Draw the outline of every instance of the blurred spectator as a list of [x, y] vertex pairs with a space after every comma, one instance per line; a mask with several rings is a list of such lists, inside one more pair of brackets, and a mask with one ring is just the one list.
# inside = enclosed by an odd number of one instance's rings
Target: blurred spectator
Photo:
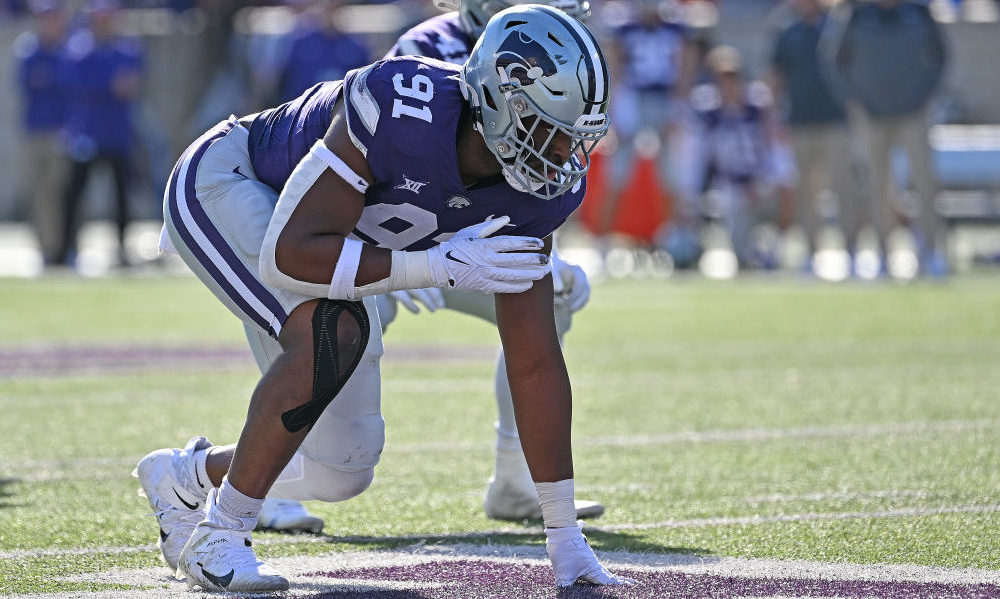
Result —
[[900, 207], [892, 170], [891, 153], [896, 146], [903, 146], [908, 157], [909, 173], [918, 198], [916, 235], [922, 267], [926, 272], [943, 273], [945, 266], [939, 219], [934, 207], [937, 185], [931, 162], [928, 134], [928, 105], [941, 80], [946, 61], [946, 50], [940, 28], [924, 3], [901, 0], [875, 0], [870, 2], [855, 2], [844, 7], [842, 33], [831, 38], [831, 49], [838, 77], [850, 102], [849, 107], [858, 130], [866, 141], [873, 193], [871, 215], [881, 247], [885, 251], [892, 207]]
[[[637, 142], [642, 131], [650, 131], [655, 148], [658, 179], [662, 192], [672, 191], [671, 163], [668, 149], [677, 118], [691, 85], [694, 51], [679, 6], [672, 1], [643, 0], [635, 3], [608, 2], [602, 15], [610, 30], [608, 48], [613, 74], [612, 81], [618, 81], [612, 95], [611, 120], [619, 145], [611, 160], [608, 179], [608, 189], [598, 233], [608, 233], [614, 225], [622, 194], [634, 173], [637, 157]], [[687, 223], [694, 217], [675, 206], [674, 217]]]
[[26, 166], [26, 181], [32, 186], [29, 194], [31, 219], [45, 265], [57, 263], [64, 219], [62, 205], [67, 167], [60, 134], [66, 118], [66, 90], [63, 85], [66, 67], [65, 40], [68, 18], [67, 12], [59, 0], [38, 0], [32, 7], [36, 29], [18, 37], [14, 45], [14, 53], [18, 62], [18, 77], [23, 104], [23, 120]]
[[117, 223], [119, 246], [118, 261], [121, 266], [129, 266], [125, 243], [126, 229], [130, 219], [129, 194], [132, 167], [130, 156], [134, 146], [133, 109], [140, 91], [142, 62], [141, 49], [136, 40], [121, 37], [117, 32], [118, 5], [116, 0], [89, 0], [84, 11], [86, 26], [71, 37], [67, 45], [71, 70], [67, 83], [69, 98], [67, 128], [68, 150], [71, 160], [71, 172], [65, 195], [65, 231], [58, 259], [69, 265], [75, 257], [81, 200], [93, 167], [99, 163], [108, 164], [113, 174], [117, 209]]
[[[26, 12], [28, 12], [26, 4], [23, 0], [0, 0], [0, 16], [7, 15], [20, 15]], [[32, 8], [32, 12], [36, 9]]]
[[345, 4], [344, 0], [316, 0], [310, 8], [306, 22], [313, 26], [294, 30], [286, 60], [280, 70], [280, 79], [278, 85], [279, 101], [284, 102], [297, 97], [309, 87], [321, 81], [340, 80], [349, 70], [368, 64], [370, 60], [370, 51], [361, 37], [343, 32], [338, 25], [338, 11]]
[[753, 246], [750, 234], [756, 220], [764, 211], [765, 191], [776, 184], [784, 184], [788, 174], [775, 170], [775, 139], [778, 133], [771, 109], [771, 96], [766, 86], [758, 81], [748, 83], [743, 76], [742, 56], [734, 47], [718, 46], [708, 54], [708, 64], [713, 74], [713, 83], [699, 86], [692, 93], [692, 105], [699, 118], [703, 150], [703, 189], [718, 201], [717, 205], [707, 206], [708, 211], [723, 221], [729, 230], [733, 249], [741, 266], [773, 267], [774, 255], [760, 255]]
[[771, 86], [782, 107], [798, 173], [794, 218], [807, 237], [810, 253], [814, 251], [820, 224], [818, 200], [824, 192], [833, 191], [841, 201], [841, 221], [846, 230], [849, 246], [853, 247], [859, 225], [855, 197], [850, 188], [850, 149], [843, 106], [839, 98], [832, 92], [822, 71], [818, 44], [829, 16], [821, 0], [791, 0], [789, 4], [793, 11], [792, 21], [778, 32], [772, 54]]

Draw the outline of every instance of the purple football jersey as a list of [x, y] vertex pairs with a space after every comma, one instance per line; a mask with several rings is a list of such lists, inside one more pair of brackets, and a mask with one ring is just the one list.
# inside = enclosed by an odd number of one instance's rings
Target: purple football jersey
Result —
[[299, 97], [277, 107], [257, 113], [249, 128], [250, 134], [248, 143], [250, 160], [258, 179], [280, 192], [294, 168], [308, 152], [318, 139], [323, 139], [331, 123], [334, 105], [340, 96], [342, 81], [320, 83], [310, 88]]
[[[465, 100], [460, 91], [457, 66], [431, 59], [406, 56], [383, 61], [349, 73], [342, 86], [350, 136], [366, 158], [375, 179], [366, 192], [364, 210], [353, 235], [370, 244], [395, 250], [423, 250], [438, 244], [459, 230], [493, 216], [509, 216], [512, 223], [499, 234], [525, 235], [544, 238], [557, 229], [582, 202], [586, 188], [583, 180], [573, 189], [549, 201], [513, 189], [501, 176], [486, 185], [464, 186], [458, 168], [457, 135]], [[329, 127], [333, 105], [341, 91], [340, 81], [318, 84], [296, 100], [257, 115], [250, 128], [250, 157], [258, 178], [279, 191], [298, 162]]]
[[408, 55], [429, 57], [455, 64], [463, 64], [467, 59], [475, 41], [461, 28], [458, 12], [450, 12], [426, 20], [404, 33], [386, 55], [386, 58]]

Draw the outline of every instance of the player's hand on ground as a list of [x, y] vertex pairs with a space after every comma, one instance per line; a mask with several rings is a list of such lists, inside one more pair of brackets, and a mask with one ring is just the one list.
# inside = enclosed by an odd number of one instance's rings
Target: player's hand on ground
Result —
[[433, 312], [444, 307], [445, 303], [444, 296], [439, 288], [433, 287], [431, 288], [402, 290], [390, 292], [389, 295], [401, 303], [406, 309], [415, 314], [420, 313], [420, 303], [430, 312]]
[[550, 270], [548, 256], [542, 253], [543, 241], [534, 237], [502, 235], [495, 237], [488, 237], [509, 224], [509, 217], [503, 216], [459, 230], [451, 239], [427, 251], [432, 279], [438, 287], [448, 287], [461, 291], [473, 291], [485, 293], [520, 293], [530, 288], [535, 281], [545, 276]]
[[583, 582], [598, 585], [636, 585], [635, 580], [613, 574], [601, 565], [579, 527], [573, 526], [564, 528], [546, 528], [546, 549], [552, 565], [557, 585], [561, 587], [570, 586], [577, 582]]
[[554, 291], [557, 302], [564, 302], [573, 314], [578, 311], [588, 303], [590, 297], [591, 289], [587, 275], [580, 266], [563, 261], [554, 253], [551, 259]]

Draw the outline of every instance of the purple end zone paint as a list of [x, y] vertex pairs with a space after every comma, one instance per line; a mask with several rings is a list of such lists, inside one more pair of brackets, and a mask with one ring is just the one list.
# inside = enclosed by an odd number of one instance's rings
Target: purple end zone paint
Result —
[[295, 595], [312, 599], [483, 599], [487, 598], [534, 599], [724, 599], [781, 597], [804, 598], [887, 599], [1000, 599], [1000, 586], [992, 584], [956, 584], [890, 581], [830, 580], [782, 578], [743, 578], [717, 575], [638, 571], [616, 568], [615, 572], [635, 579], [640, 583], [633, 587], [598, 587], [579, 585], [565, 589], [556, 588], [549, 568], [545, 566], [500, 562], [470, 560], [452, 561], [443, 560], [426, 564], [338, 570], [312, 574], [320, 578], [404, 582], [415, 584], [412, 590], [370, 590], [354, 592], [342, 591]]
[[[77, 346], [40, 346], [17, 348], [0, 348], [0, 379], [18, 377], [47, 377], [80, 374], [101, 374], [127, 372], [146, 369], [169, 370], [219, 368], [253, 368], [254, 362], [248, 347], [241, 346], [217, 347], [196, 345], [179, 347], [128, 345], [103, 345], [93, 346], [81, 345]], [[434, 362], [443, 360], [458, 361], [490, 361], [495, 359], [495, 348], [483, 346], [463, 346], [444, 348], [429, 346], [407, 346], [388, 349], [385, 354], [391, 361], [409, 361]]]

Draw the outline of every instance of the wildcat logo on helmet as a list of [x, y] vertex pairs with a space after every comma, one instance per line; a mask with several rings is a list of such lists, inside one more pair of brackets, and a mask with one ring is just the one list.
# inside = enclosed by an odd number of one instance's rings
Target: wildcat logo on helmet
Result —
[[507, 75], [510, 80], [519, 82], [523, 86], [530, 85], [543, 76], [551, 76], [557, 74], [557, 65], [549, 56], [542, 44], [519, 31], [515, 31], [502, 43], [497, 52], [496, 65], [499, 71]]

